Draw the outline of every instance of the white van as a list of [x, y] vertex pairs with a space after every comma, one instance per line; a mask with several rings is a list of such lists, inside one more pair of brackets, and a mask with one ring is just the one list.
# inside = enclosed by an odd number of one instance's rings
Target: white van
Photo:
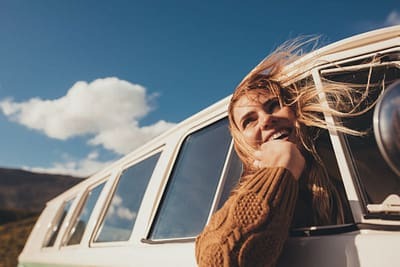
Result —
[[[172, 129], [48, 202], [31, 233], [19, 258], [19, 267], [60, 266], [164, 266], [196, 266], [194, 251], [194, 240], [210, 218], [226, 199], [241, 174], [241, 164], [233, 149], [232, 140], [228, 131], [227, 110], [228, 97], [184, 121]], [[336, 266], [400, 266], [400, 37], [400, 26], [394, 26], [355, 36], [324, 47], [300, 59], [303, 67], [297, 68], [299, 61], [285, 68], [285, 84], [313, 79], [324, 102], [321, 79], [364, 84], [370, 76], [371, 88], [386, 88], [384, 95], [376, 91], [376, 97], [382, 98], [376, 108], [361, 117], [340, 122], [359, 129], [371, 129], [367, 137], [351, 137], [332, 131], [322, 133], [316, 144], [331, 175], [343, 188], [348, 206], [346, 224], [320, 227], [312, 225], [301, 229], [293, 229], [278, 266]], [[337, 119], [325, 113], [325, 119], [330, 123], [337, 123]]]

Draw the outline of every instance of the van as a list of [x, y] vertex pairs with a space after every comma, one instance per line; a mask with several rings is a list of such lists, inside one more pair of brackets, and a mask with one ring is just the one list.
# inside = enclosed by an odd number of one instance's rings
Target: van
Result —
[[[48, 202], [32, 231], [19, 258], [18, 267], [60, 266], [164, 266], [196, 266], [194, 251], [194, 241], [214, 212], [220, 208], [241, 176], [242, 166], [233, 148], [232, 139], [228, 130], [227, 111], [229, 96], [180, 123], [173, 128]], [[348, 136], [332, 130], [323, 131], [316, 142], [319, 151], [331, 177], [341, 184], [348, 209], [346, 224], [323, 226], [310, 225], [299, 229], [293, 229], [277, 266], [336, 266], [374, 267], [379, 266], [400, 266], [400, 46], [400, 26], [393, 26], [354, 36], [324, 47], [305, 56], [285, 68], [282, 80], [285, 85], [312, 80], [316, 85], [321, 101], [326, 103], [322, 80], [357, 83], [364, 86], [367, 80], [378, 102], [374, 109], [359, 117], [340, 120], [328, 114], [323, 114], [328, 124], [339, 123], [362, 130], [367, 130], [369, 135], [361, 137]]]

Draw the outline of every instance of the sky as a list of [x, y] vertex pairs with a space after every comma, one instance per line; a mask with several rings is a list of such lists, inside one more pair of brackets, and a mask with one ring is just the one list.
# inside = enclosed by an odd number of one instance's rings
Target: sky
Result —
[[76, 175], [84, 177], [103, 168], [174, 125], [230, 94], [243, 77], [260, 61], [280, 44], [289, 39], [302, 35], [320, 35], [323, 45], [374, 29], [400, 24], [400, 5], [398, 0], [355, 0], [317, 1], [313, 0], [293, 1], [257, 1], [221, 0], [185, 1], [59, 0], [0, 0], [0, 167], [17, 168], [33, 171]]

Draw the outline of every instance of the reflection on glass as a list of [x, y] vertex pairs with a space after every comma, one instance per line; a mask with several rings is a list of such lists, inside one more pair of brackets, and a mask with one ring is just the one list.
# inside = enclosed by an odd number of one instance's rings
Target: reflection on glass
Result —
[[228, 121], [224, 119], [188, 136], [184, 141], [172, 173], [155, 221], [150, 236], [151, 239], [161, 239], [191, 237], [196, 236], [204, 226], [207, 220], [216, 190], [230, 145], [231, 141], [231, 137], [228, 130]]
[[239, 181], [243, 170], [243, 166], [235, 150], [233, 149], [231, 153], [231, 154], [228, 165], [226, 174], [226, 178], [217, 207], [217, 210], [221, 208], [226, 201], [230, 195], [232, 190], [235, 188]]
[[105, 183], [103, 182], [91, 190], [86, 196], [82, 208], [79, 213], [74, 223], [71, 228], [66, 244], [71, 245], [79, 244], [82, 238], [88, 222], [94, 207], [101, 192], [103, 188]]
[[109, 205], [99, 231], [94, 241], [95, 242], [127, 241], [130, 237], [142, 199], [153, 171], [160, 155], [160, 152], [132, 166], [124, 171], [120, 178], [113, 197]]
[[61, 226], [72, 204], [74, 200], [75, 199], [71, 199], [63, 204], [55, 219], [52, 224], [50, 229], [46, 236], [44, 244], [44, 247], [52, 247], [54, 244], [58, 234]]

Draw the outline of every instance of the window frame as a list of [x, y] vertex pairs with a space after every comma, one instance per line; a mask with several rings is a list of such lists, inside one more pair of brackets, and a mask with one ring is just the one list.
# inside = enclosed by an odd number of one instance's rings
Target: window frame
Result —
[[[46, 251], [53, 250], [57, 250], [60, 248], [61, 244], [60, 244], [63, 237], [71, 219], [71, 217], [75, 210], [78, 202], [82, 195], [78, 192], [75, 192], [63, 200], [57, 205], [53, 208], [56, 210], [55, 214], [46, 226], [45, 234], [41, 242], [41, 250]], [[48, 243], [51, 238], [51, 232], [52, 234], [51, 228], [54, 227], [56, 221], [60, 222], [59, 221], [60, 217], [66, 206], [69, 201], [72, 201], [70, 206], [63, 220], [59, 225], [59, 229], [52, 246], [44, 245]]]
[[[339, 133], [342, 145], [344, 150], [347, 163], [351, 172], [352, 177], [356, 186], [358, 196], [361, 203], [360, 203], [363, 216], [363, 219], [367, 219], [375, 217], [377, 218], [384, 219], [384, 216], [377, 215], [371, 212], [367, 207], [372, 203], [368, 203], [367, 198], [367, 192], [364, 185], [363, 180], [360, 176], [359, 172], [355, 163], [354, 162], [355, 158], [354, 158], [352, 150], [347, 137], [343, 134]], [[322, 76], [325, 74], [335, 74], [339, 75], [348, 71], [355, 71], [363, 69], [385, 67], [394, 67], [400, 70], [400, 61], [389, 61], [391, 62], [386, 62], [370, 64], [362, 64], [346, 66], [342, 68], [320, 69], [320, 75]], [[400, 48], [392, 48], [364, 55], [360, 58], [363, 59], [370, 58], [376, 55], [383, 55], [391, 53], [400, 53]], [[350, 62], [355, 60], [346, 60]], [[342, 62], [338, 62], [337, 64], [342, 64]]]
[[[150, 235], [153, 227], [156, 222], [157, 215], [161, 207], [164, 195], [167, 193], [168, 184], [171, 178], [173, 170], [177, 162], [178, 157], [184, 143], [187, 138], [194, 133], [199, 131], [219, 121], [227, 118], [227, 112], [225, 108], [224, 111], [217, 114], [211, 117], [206, 118], [200, 122], [196, 122], [188, 127], [187, 129], [180, 132], [177, 141], [174, 145], [172, 154], [170, 157], [170, 161], [164, 173], [161, 184], [157, 193], [157, 197], [154, 202], [151, 214], [145, 231], [144, 232], [144, 236], [140, 241], [145, 244], [159, 244], [178, 243], [193, 242], [197, 236], [191, 237], [160, 239], [151, 239]], [[207, 224], [218, 203], [217, 199], [221, 196], [221, 192], [222, 177], [226, 176], [226, 170], [229, 165], [227, 162], [229, 161], [233, 144], [232, 140], [231, 140], [221, 173], [213, 199], [207, 219]]]
[[[232, 137], [231, 140], [225, 160], [220, 179], [218, 183], [214, 197], [206, 223], [206, 225], [208, 224], [210, 220], [212, 215], [217, 211], [219, 202], [222, 196], [223, 190], [228, 178], [229, 167], [231, 166], [232, 162], [232, 158], [234, 151], [234, 142]], [[243, 172], [243, 167], [242, 170]]]
[[143, 203], [150, 184], [162, 156], [164, 152], [165, 144], [163, 143], [155, 148], [148, 150], [136, 157], [126, 162], [117, 168], [116, 167], [115, 174], [109, 179], [111, 184], [108, 190], [106, 198], [102, 204], [100, 213], [97, 215], [97, 219], [95, 224], [91, 232], [91, 235], [89, 239], [89, 247], [95, 248], [100, 247], [120, 247], [129, 246], [132, 242], [135, 235], [135, 229], [137, 226], [136, 220], [134, 224], [128, 240], [124, 241], [95, 242], [95, 239], [101, 229], [101, 226], [104, 220], [119, 183], [120, 180], [124, 171], [129, 168], [153, 156], [158, 153], [160, 153], [159, 158], [153, 170], [143, 196], [142, 201], [139, 207], [137, 217], [138, 218], [141, 216]]
[[[71, 214], [70, 222], [66, 228], [64, 232], [63, 237], [60, 243], [61, 249], [73, 249], [84, 245], [84, 237], [90, 232], [89, 225], [90, 227], [90, 222], [94, 219], [95, 215], [94, 214], [97, 206], [100, 205], [99, 201], [102, 195], [106, 190], [106, 186], [111, 177], [111, 174], [109, 174], [91, 184], [87, 186], [85, 186], [84, 190], [80, 193], [80, 197], [72, 215]], [[66, 244], [69, 240], [69, 233], [73, 225], [71, 222], [75, 222], [80, 215], [84, 206], [87, 202], [88, 194], [96, 187], [104, 182], [103, 187], [95, 204], [93, 208], [86, 227], [79, 244], [75, 244], [71, 245]]]
[[[353, 163], [352, 151], [350, 149], [347, 139], [344, 134], [338, 132], [334, 129], [328, 129], [329, 133], [338, 164], [340, 173], [342, 178], [346, 194], [353, 216], [355, 224], [372, 223], [382, 224], [382, 221], [379, 222], [368, 216], [370, 213], [367, 208], [367, 202], [365, 198], [365, 192], [363, 188], [363, 182], [359, 177], [356, 168]], [[370, 58], [376, 55], [381, 55], [390, 53], [399, 52], [399, 47], [389, 47], [391, 48], [376, 49], [362, 54], [358, 53], [358, 56], [348, 57], [344, 59], [329, 62], [320, 66], [315, 67], [310, 70], [321, 100], [323, 104], [327, 105], [325, 93], [323, 91], [322, 78], [324, 73], [333, 73], [338, 67], [338, 65], [345, 65], [342, 70], [345, 71], [356, 68], [348, 63]], [[331, 125], [337, 125], [337, 120], [332, 115], [324, 113], [325, 121]], [[387, 62], [383, 62], [382, 65], [398, 64], [398, 61], [391, 63]], [[365, 67], [365, 64], [357, 64]], [[374, 64], [375, 67], [381, 64]], [[346, 227], [349, 229], [352, 227]]]

